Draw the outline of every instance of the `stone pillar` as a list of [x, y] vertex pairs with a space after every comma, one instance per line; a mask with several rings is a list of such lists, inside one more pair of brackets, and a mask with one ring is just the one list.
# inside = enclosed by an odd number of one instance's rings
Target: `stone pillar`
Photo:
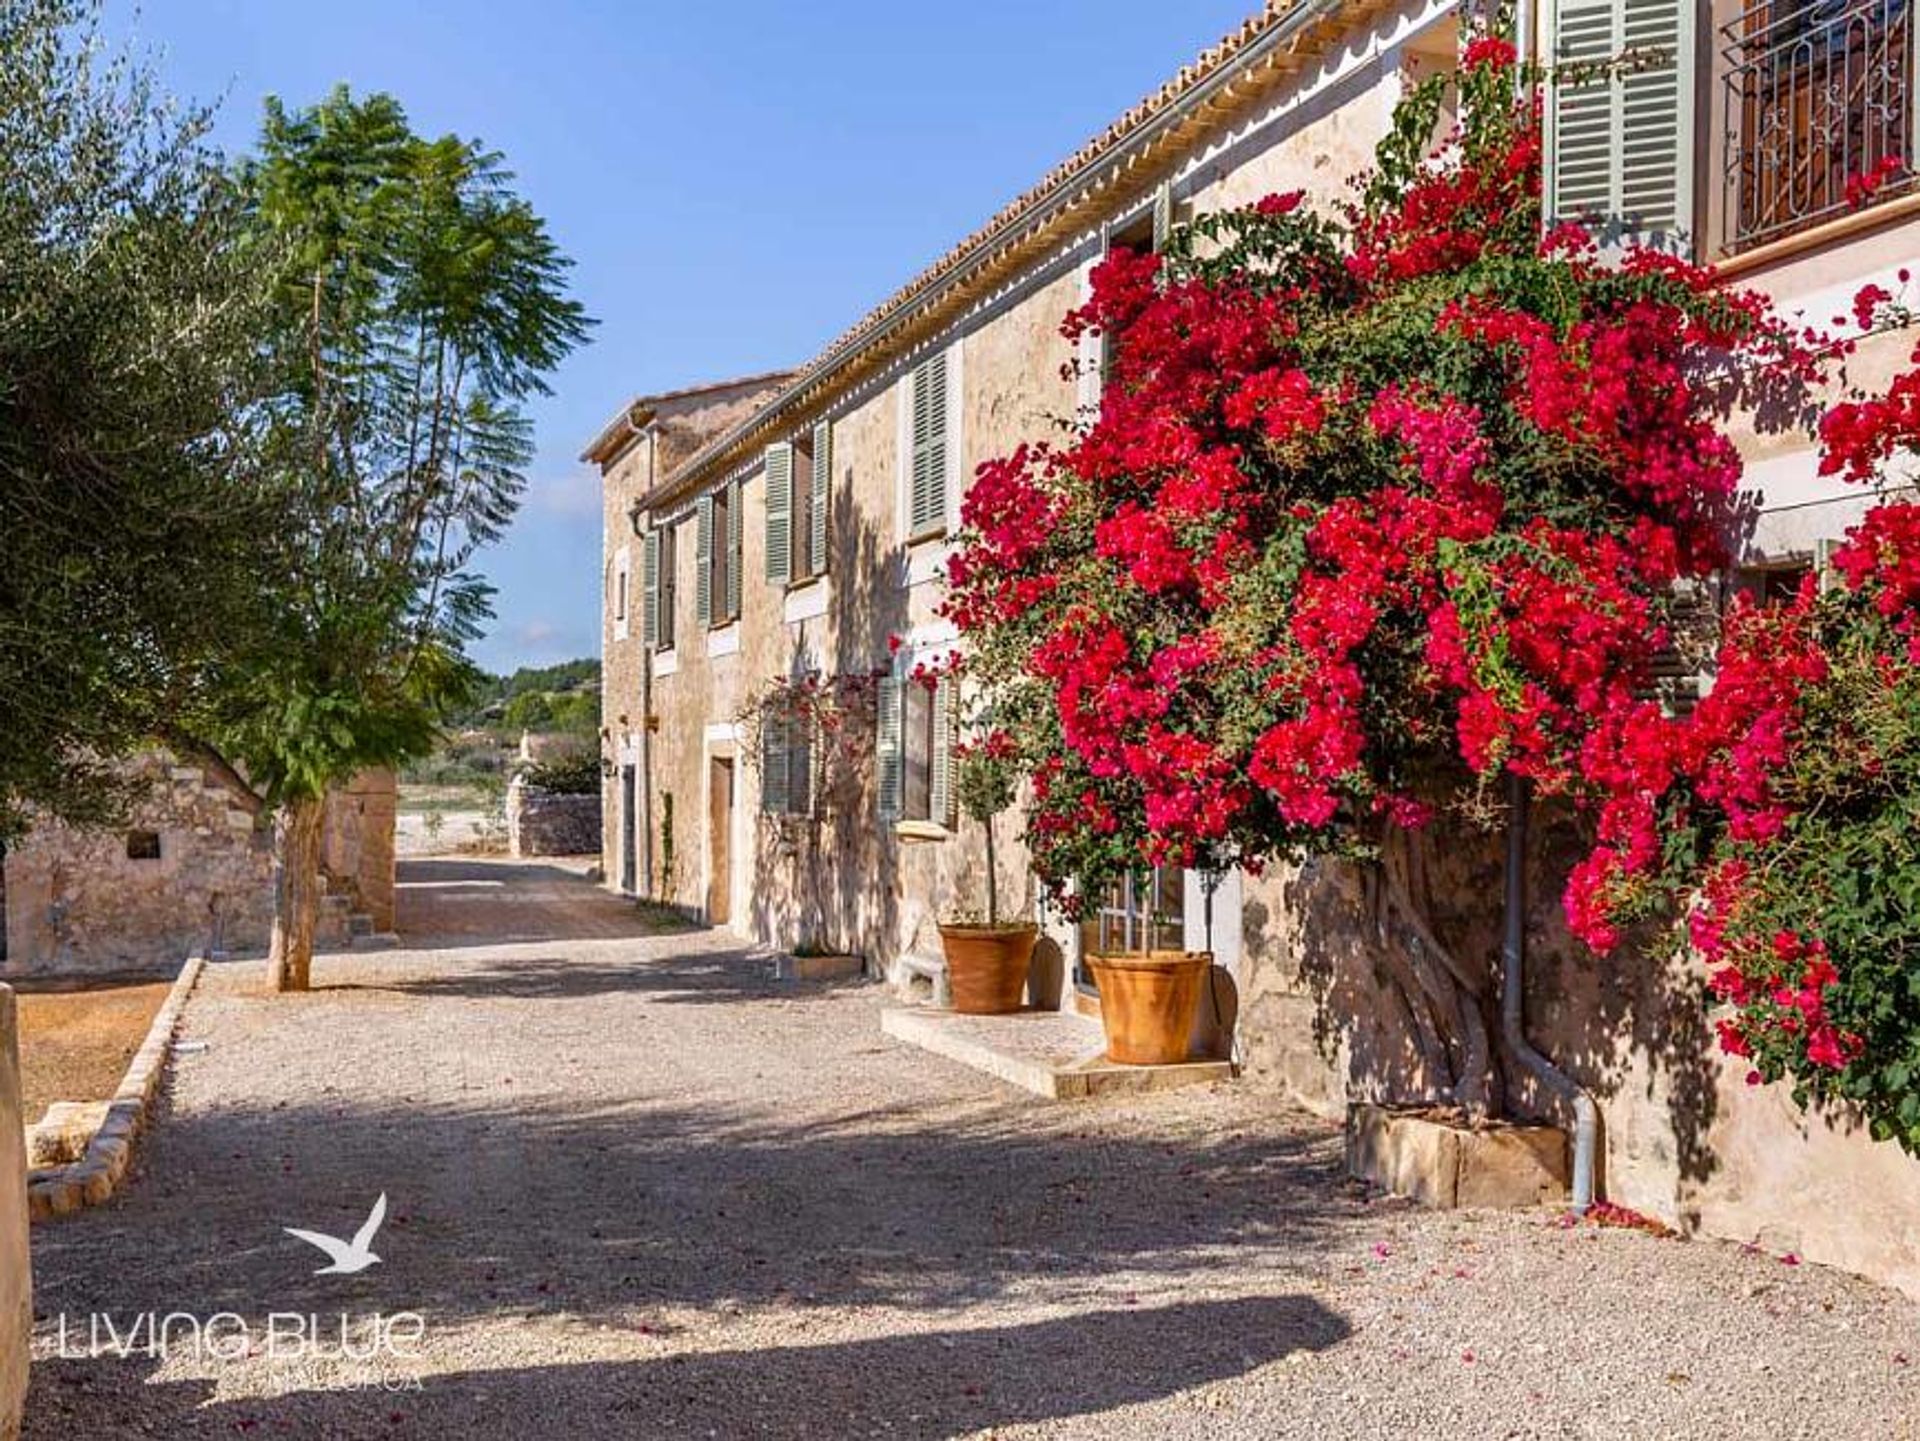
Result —
[[19, 1435], [28, 1378], [32, 1320], [25, 1149], [19, 1072], [16, 1001], [11, 987], [0, 985], [0, 1441], [11, 1441]]

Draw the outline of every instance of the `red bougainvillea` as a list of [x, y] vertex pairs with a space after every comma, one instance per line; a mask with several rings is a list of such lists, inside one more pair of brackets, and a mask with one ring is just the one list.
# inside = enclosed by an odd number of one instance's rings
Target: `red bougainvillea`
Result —
[[[1793, 605], [1733, 610], [1712, 691], [1689, 715], [1668, 704], [1658, 678], [1683, 605], [1719, 567], [1740, 462], [1720, 420], [1747, 390], [1816, 380], [1827, 343], [1775, 320], [1765, 301], [1661, 252], [1600, 256], [1577, 229], [1541, 233], [1537, 112], [1514, 103], [1511, 47], [1481, 39], [1464, 53], [1457, 130], [1431, 149], [1443, 81], [1416, 89], [1351, 203], [1331, 213], [1286, 194], [1181, 227], [1160, 255], [1116, 251], [1093, 271], [1090, 300], [1064, 326], [1070, 340], [1097, 334], [1106, 353], [1099, 415], [1066, 445], [1025, 449], [983, 468], [968, 497], [946, 605], [1034, 784], [1028, 838], [1037, 871], [1069, 908], [1119, 874], [1150, 863], [1249, 868], [1315, 851], [1366, 854], [1444, 809], [1480, 811], [1490, 781], [1511, 772], [1588, 813], [1594, 842], [1566, 887], [1572, 929], [1601, 953], [1654, 896], [1697, 895], [1690, 934], [1713, 967], [1730, 1049], [1796, 1038], [1774, 1070], [1856, 1070], [1872, 1030], [1833, 997], [1846, 960], [1819, 925], [1781, 926], [1757, 947], [1754, 852], [1792, 830], [1805, 803], [1804, 739], [1834, 687], [1833, 624], [1812, 584]], [[1875, 659], [1911, 668], [1919, 651], [1920, 525], [1911, 506], [1878, 509], [1834, 560], [1852, 596], [1904, 645]], [[1867, 477], [1920, 434], [1920, 387], [1908, 376], [1883, 398], [1836, 408], [1824, 428], [1828, 472]]]

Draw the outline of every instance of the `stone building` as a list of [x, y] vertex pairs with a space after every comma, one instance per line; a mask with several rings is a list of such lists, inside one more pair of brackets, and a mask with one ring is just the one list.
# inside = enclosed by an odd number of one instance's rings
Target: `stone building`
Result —
[[[945, 710], [906, 676], [955, 645], [935, 606], [962, 489], [974, 468], [1098, 404], [1097, 370], [1058, 330], [1109, 245], [1151, 245], [1171, 221], [1295, 188], [1324, 205], [1369, 161], [1395, 103], [1418, 76], [1455, 66], [1460, 27], [1449, 0], [1301, 0], [1272, 4], [1113, 124], [793, 374], [675, 397], [699, 406], [698, 445], [669, 454], [653, 401], [635, 402], [587, 451], [606, 484], [606, 847], [608, 884], [665, 901], [767, 945], [852, 950], [896, 983], [938, 967], [937, 915], [978, 903], [980, 838], [957, 823], [947, 778]], [[1910, 21], [1856, 0], [1801, 17], [1833, 42], [1877, 55], [1866, 90], [1822, 89], [1724, 3], [1707, 14], [1632, 0], [1567, 0], [1531, 11], [1530, 51], [1576, 62], [1628, 35], [1666, 58], [1559, 87], [1549, 96], [1549, 206], [1627, 218], [1822, 324], [1866, 281], [1897, 289], [1893, 271], [1920, 250], [1920, 190], [1892, 184], [1862, 210], [1842, 204], [1846, 166], [1865, 171], [1884, 153], [1912, 156], [1914, 64]], [[1643, 959], [1597, 966], [1569, 938], [1557, 904], [1572, 836], [1549, 822], [1531, 860], [1526, 1019], [1532, 1038], [1598, 1100], [1603, 1194], [1677, 1225], [1793, 1250], [1920, 1290], [1920, 1165], [1838, 1117], [1803, 1116], [1777, 1088], [1752, 1088], [1710, 1048], [1696, 980]], [[1056, 928], [1061, 1007], [1098, 1009], [1078, 953], [1113, 931], [1211, 950], [1239, 996], [1233, 1042], [1245, 1076], [1336, 1116], [1354, 1099], [1417, 1097], [1421, 1089], [1351, 869], [1327, 863], [1261, 879], [1164, 873], [1078, 930]], [[1814, 563], [1867, 503], [1861, 493], [1818, 480], [1808, 440], [1739, 422], [1751, 521], [1729, 586], [1774, 586]], [[764, 720], [771, 687], [811, 677], [840, 686], [872, 731], [866, 772], [829, 771], [820, 746]], [[1462, 845], [1435, 861], [1435, 911], [1465, 955], [1497, 955], [1498, 851]], [[1832, 158], [1785, 185], [1769, 162], [1816, 132], [1845, 136]], [[1897, 338], [1863, 346], [1851, 378], [1880, 385], [1912, 344]], [[1032, 905], [1021, 855], [1006, 835], [1000, 893]], [[1519, 1107], [1554, 1114], [1553, 1103], [1520, 1087]]]
[[[257, 801], [198, 765], [183, 763], [156, 749], [126, 763], [134, 791], [124, 822], [113, 828], [83, 829], [45, 822], [5, 852], [3, 900], [5, 949], [0, 974], [138, 970], [174, 966], [191, 954], [241, 954], [265, 949], [271, 931], [274, 878], [271, 832], [259, 822]], [[391, 932], [394, 922], [394, 780], [390, 771], [365, 772], [328, 797], [321, 860], [328, 887], [318, 933], [322, 944], [347, 945], [353, 938]]]

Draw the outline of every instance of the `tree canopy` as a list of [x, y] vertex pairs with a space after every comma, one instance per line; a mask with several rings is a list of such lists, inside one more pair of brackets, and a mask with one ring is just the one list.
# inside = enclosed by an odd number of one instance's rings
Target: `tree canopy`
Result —
[[202, 700], [238, 636], [256, 615], [255, 585], [270, 560], [267, 532], [282, 503], [275, 477], [253, 467], [255, 402], [265, 389], [258, 348], [272, 300], [235, 191], [205, 139], [205, 114], [166, 105], [142, 65], [101, 50], [93, 6], [82, 0], [19, 0], [0, 9], [0, 528], [6, 542], [0, 580], [0, 835], [21, 828], [35, 807], [76, 820], [104, 817], [118, 798], [108, 762]]

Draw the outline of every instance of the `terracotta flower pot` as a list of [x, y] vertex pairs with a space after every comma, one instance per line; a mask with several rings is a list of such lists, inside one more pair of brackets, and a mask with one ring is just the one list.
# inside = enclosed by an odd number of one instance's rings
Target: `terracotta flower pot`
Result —
[[962, 1014], [1004, 1014], [1021, 1010], [1037, 929], [1034, 924], [1008, 924], [993, 926], [941, 925], [940, 929], [952, 1008]]
[[1202, 986], [1213, 964], [1210, 952], [1157, 951], [1146, 954], [1087, 955], [1085, 959], [1098, 987], [1109, 1060], [1125, 1064], [1168, 1064], [1186, 1061]]

